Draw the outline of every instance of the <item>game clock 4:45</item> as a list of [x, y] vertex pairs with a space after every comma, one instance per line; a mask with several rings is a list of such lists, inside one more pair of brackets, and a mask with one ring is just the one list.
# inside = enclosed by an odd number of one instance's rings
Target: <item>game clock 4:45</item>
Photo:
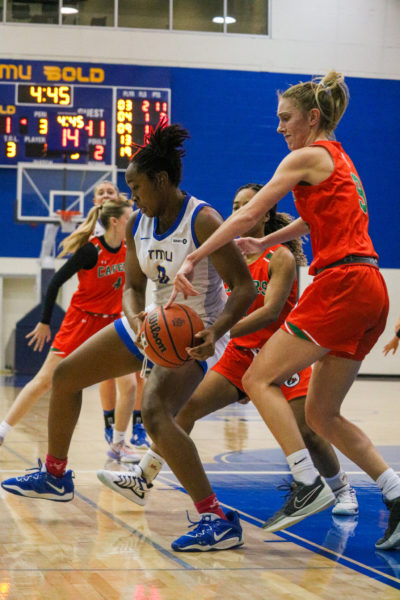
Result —
[[17, 104], [37, 105], [72, 106], [72, 94], [71, 87], [66, 85], [40, 85], [18, 84], [17, 97]]

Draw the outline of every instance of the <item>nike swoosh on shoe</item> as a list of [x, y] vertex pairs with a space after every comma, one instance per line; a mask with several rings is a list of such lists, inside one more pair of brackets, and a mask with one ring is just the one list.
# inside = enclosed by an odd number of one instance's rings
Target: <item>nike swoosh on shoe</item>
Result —
[[303, 508], [308, 501], [314, 497], [312, 496], [317, 496], [319, 492], [323, 489], [323, 485], [318, 486], [320, 487], [315, 488], [309, 492], [302, 498], [298, 502], [298, 498], [294, 498], [294, 508], [297, 510]]

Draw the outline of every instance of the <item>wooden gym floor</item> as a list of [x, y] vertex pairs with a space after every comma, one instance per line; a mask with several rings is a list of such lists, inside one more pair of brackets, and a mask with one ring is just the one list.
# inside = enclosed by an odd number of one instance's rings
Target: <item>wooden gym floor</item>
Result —
[[[279, 534], [266, 534], [260, 526], [282, 503], [282, 493], [276, 489], [288, 471], [281, 451], [251, 405], [234, 405], [199, 422], [194, 429], [193, 435], [215, 490], [222, 504], [240, 511], [246, 544], [240, 549], [220, 552], [177, 554], [171, 550], [170, 543], [187, 530], [186, 509], [195, 520], [196, 514], [190, 500], [167, 467], [160, 475], [145, 507], [141, 508], [103, 486], [96, 478], [96, 471], [107, 463], [101, 410], [96, 388], [85, 390], [82, 414], [72, 442], [69, 465], [75, 472], [76, 495], [74, 501], [65, 504], [22, 498], [0, 491], [0, 599], [84, 600], [323, 600], [395, 600], [400, 598], [400, 552], [375, 552], [374, 543], [386, 527], [387, 514], [378, 491], [354, 464], [340, 457], [360, 498], [359, 518], [333, 518], [329, 509]], [[367, 432], [396, 471], [400, 471], [399, 424], [400, 380], [372, 380], [358, 379], [345, 402], [344, 413]], [[43, 399], [10, 434], [0, 452], [0, 478], [5, 479], [36, 465], [37, 457], [45, 458], [47, 430], [47, 399]], [[3, 378], [0, 393], [0, 419], [19, 391], [12, 378]], [[116, 462], [109, 467], [118, 469]]]

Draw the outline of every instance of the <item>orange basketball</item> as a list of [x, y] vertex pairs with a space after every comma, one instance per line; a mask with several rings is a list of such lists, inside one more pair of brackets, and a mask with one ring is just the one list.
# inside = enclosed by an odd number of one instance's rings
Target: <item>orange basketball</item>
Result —
[[141, 338], [146, 356], [154, 363], [166, 367], [178, 367], [191, 359], [184, 348], [196, 346], [195, 334], [205, 328], [204, 327], [203, 321], [195, 311], [186, 305], [174, 303], [167, 309], [161, 306], [148, 313], [143, 323], [139, 334]]

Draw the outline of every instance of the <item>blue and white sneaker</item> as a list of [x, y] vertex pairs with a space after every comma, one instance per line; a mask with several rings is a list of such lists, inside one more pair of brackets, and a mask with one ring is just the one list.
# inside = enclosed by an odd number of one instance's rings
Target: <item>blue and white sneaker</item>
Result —
[[145, 449], [150, 448], [150, 443], [147, 437], [146, 431], [142, 423], [135, 423], [133, 427], [132, 437], [131, 438], [130, 443], [137, 448], [143, 448]]
[[211, 513], [202, 513], [200, 522], [193, 522], [188, 518], [191, 523], [190, 527], [196, 526], [192, 531], [182, 536], [173, 542], [171, 546], [174, 551], [185, 552], [220, 550], [224, 550], [234, 548], [243, 545], [242, 532], [242, 528], [240, 524], [238, 513], [234, 511], [228, 511], [225, 519], [220, 518], [217, 514]]
[[54, 476], [47, 472], [46, 465], [42, 463], [38, 458], [38, 467], [28, 470], [33, 472], [23, 476], [7, 479], [1, 483], [2, 488], [13, 494], [34, 498], [45, 499], [60, 502], [66, 502], [72, 500], [74, 496], [73, 472], [69, 470], [60, 478]]

